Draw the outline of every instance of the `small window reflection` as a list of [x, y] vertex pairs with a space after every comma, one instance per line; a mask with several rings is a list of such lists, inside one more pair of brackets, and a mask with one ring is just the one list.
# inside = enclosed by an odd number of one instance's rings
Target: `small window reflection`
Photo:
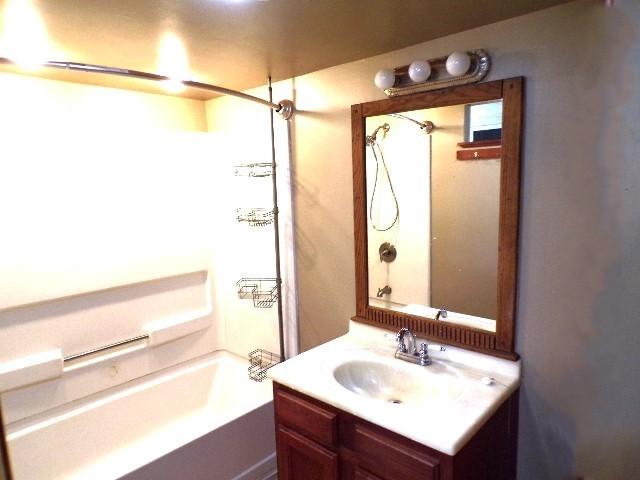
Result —
[[502, 100], [466, 105], [465, 118], [465, 141], [474, 141], [497, 140], [501, 140], [502, 114]]

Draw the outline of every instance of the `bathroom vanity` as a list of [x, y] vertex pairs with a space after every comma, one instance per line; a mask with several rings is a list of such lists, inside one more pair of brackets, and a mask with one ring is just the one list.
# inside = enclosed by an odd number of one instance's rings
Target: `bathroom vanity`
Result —
[[394, 359], [395, 342], [384, 330], [352, 322], [349, 334], [307, 352], [271, 369], [269, 374], [274, 381], [274, 394], [279, 476], [282, 480], [337, 479], [380, 480], [413, 479], [427, 480], [478, 479], [515, 479], [517, 433], [518, 391], [520, 379], [520, 362], [494, 358], [452, 347], [432, 354], [432, 364], [425, 367]]
[[522, 77], [410, 94], [352, 106], [356, 314], [352, 317], [348, 334], [306, 352], [272, 368], [268, 375], [273, 378], [279, 475], [282, 480], [353, 480], [455, 479], [514, 480], [516, 468], [520, 360], [514, 349], [523, 83]]
[[306, 479], [334, 480], [339, 479], [372, 480], [392, 480], [396, 479], [417, 480], [489, 479], [494, 480], [515, 478], [515, 454], [517, 418], [517, 394], [511, 396], [475, 435], [461, 451], [452, 456], [417, 443], [358, 417], [276, 384], [274, 394], [276, 403], [277, 437], [279, 456], [279, 472], [281, 480]]

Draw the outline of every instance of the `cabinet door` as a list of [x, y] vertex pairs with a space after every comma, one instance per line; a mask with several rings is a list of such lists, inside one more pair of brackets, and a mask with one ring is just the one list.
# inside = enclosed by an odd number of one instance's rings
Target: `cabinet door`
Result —
[[354, 432], [354, 450], [358, 457], [359, 467], [374, 472], [384, 480], [440, 480], [439, 459], [408, 445], [406, 440], [393, 438], [379, 428], [374, 429], [357, 423]]
[[381, 478], [370, 473], [358, 467], [357, 467], [355, 471], [355, 475], [354, 479], [357, 480], [382, 480]]
[[338, 480], [338, 454], [331, 451], [295, 432], [279, 425], [278, 430], [278, 479], [283, 480]]

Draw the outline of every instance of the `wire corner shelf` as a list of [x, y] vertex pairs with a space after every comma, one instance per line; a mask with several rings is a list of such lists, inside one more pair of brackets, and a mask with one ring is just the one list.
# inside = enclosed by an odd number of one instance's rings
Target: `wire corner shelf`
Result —
[[278, 298], [277, 278], [242, 278], [236, 282], [238, 297], [241, 299], [251, 299], [255, 308], [271, 308]]
[[273, 172], [273, 164], [265, 162], [261, 162], [257, 163], [241, 164], [233, 166], [235, 176], [239, 176], [259, 178], [272, 176]]
[[281, 362], [280, 356], [269, 351], [258, 348], [249, 353], [248, 357], [249, 359], [250, 365], [248, 369], [249, 378], [257, 382], [262, 382], [266, 377], [268, 369]]
[[255, 227], [260, 227], [269, 225], [273, 223], [275, 213], [273, 209], [259, 208], [236, 208], [236, 220], [241, 223], [246, 223], [250, 226]]

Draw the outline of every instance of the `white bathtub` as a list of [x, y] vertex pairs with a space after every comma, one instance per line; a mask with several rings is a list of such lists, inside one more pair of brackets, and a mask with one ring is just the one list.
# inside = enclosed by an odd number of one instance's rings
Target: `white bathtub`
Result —
[[205, 480], [260, 480], [271, 477], [275, 472], [275, 448], [273, 418], [272, 386], [269, 380], [258, 383], [249, 380], [247, 374], [248, 361], [227, 352], [216, 352], [49, 411], [8, 425], [8, 444], [16, 480], [92, 479], [162, 480], [166, 479]]

